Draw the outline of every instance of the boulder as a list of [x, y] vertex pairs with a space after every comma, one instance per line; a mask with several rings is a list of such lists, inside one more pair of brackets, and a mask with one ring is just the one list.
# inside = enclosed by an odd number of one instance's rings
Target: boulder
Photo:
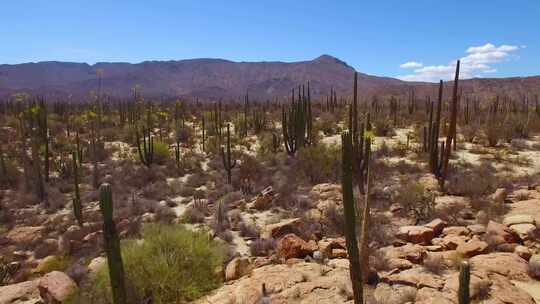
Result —
[[469, 258], [480, 254], [486, 253], [486, 252], [488, 248], [489, 247], [487, 243], [478, 239], [472, 239], [466, 243], [462, 243], [457, 246], [456, 251], [465, 257]]
[[381, 281], [387, 283], [391, 285], [400, 284], [410, 286], [417, 288], [427, 287], [437, 289], [441, 289], [444, 285], [444, 280], [440, 277], [434, 274], [424, 270], [419, 267], [407, 269], [397, 273], [391, 274], [387, 276], [381, 278]]
[[507, 190], [504, 188], [498, 188], [491, 196], [492, 201], [497, 204], [502, 204], [506, 201], [508, 194]]
[[514, 249], [514, 253], [515, 253], [522, 258], [528, 261], [531, 257], [532, 256], [532, 252], [528, 247], [520, 245], [519, 245]]
[[313, 241], [307, 242], [295, 235], [291, 233], [286, 235], [278, 241], [276, 251], [279, 256], [285, 259], [296, 258], [303, 258], [311, 254], [318, 249], [316, 243]]
[[265, 226], [261, 234], [261, 238], [268, 239], [272, 238], [274, 239], [278, 239], [283, 236], [289, 234], [293, 234], [302, 235], [305, 231], [305, 226], [300, 218], [292, 218], [294, 219], [289, 219], [278, 223]]
[[261, 191], [261, 192], [252, 202], [248, 204], [248, 208], [259, 210], [265, 210], [271, 207], [271, 204], [275, 196], [275, 192], [271, 186], [270, 186]]
[[536, 230], [536, 226], [532, 224], [526, 223], [522, 223], [524, 224], [518, 224], [512, 225], [509, 227], [511, 231], [518, 235], [521, 240], [523, 241], [528, 240], [530, 239], [530, 235]]
[[397, 235], [398, 238], [411, 242], [415, 244], [429, 244], [434, 236], [434, 231], [430, 228], [422, 226], [403, 226], [399, 228]]
[[405, 303], [404, 299], [411, 301], [415, 300], [417, 290], [415, 287], [399, 284], [392, 285], [385, 283], [379, 283], [376, 288], [373, 294], [376, 301], [376, 303]]
[[62, 272], [58, 271], [54, 271], [47, 274], [40, 279], [38, 287], [40, 295], [46, 304], [54, 304], [61, 303], [69, 298], [73, 294], [78, 290], [77, 285], [69, 276]]
[[481, 235], [486, 233], [486, 226], [481, 224], [475, 224], [471, 225], [468, 225], [467, 228], [473, 235]]
[[34, 226], [36, 227], [28, 226], [20, 226], [14, 228], [7, 233], [6, 237], [9, 241], [14, 244], [21, 247], [28, 247], [34, 245], [43, 239], [43, 232], [45, 228], [42, 226]]
[[538, 279], [540, 279], [540, 254], [536, 254], [531, 256], [528, 263], [529, 267], [529, 272], [532, 277], [534, 277]]
[[489, 221], [488, 226], [487, 224], [486, 231], [487, 237], [491, 245], [497, 245], [505, 243], [513, 243], [517, 242], [517, 237], [515, 233], [506, 226], [502, 224], [493, 221]]
[[225, 280], [228, 281], [235, 280], [243, 276], [248, 274], [253, 268], [252, 264], [251, 264], [249, 259], [245, 257], [237, 257], [227, 264], [225, 271]]
[[318, 246], [320, 251], [327, 257], [330, 257], [332, 254], [332, 250], [335, 249], [346, 249], [346, 243], [344, 238], [335, 238], [333, 239], [323, 239], [318, 242]]
[[448, 224], [447, 223], [447, 222], [438, 218], [437, 218], [426, 224], [424, 226], [433, 230], [434, 236], [437, 236], [441, 234], [444, 228], [446, 228]]
[[33, 281], [28, 281], [10, 285], [2, 286], [0, 288], [0, 304], [21, 303], [17, 300], [22, 300], [34, 297], [39, 297], [37, 288], [40, 280], [31, 280]]
[[88, 265], [87, 267], [89, 275], [94, 275], [103, 267], [107, 267], [107, 258], [103, 257], [97, 257], [93, 259], [92, 259]]
[[495, 253], [484, 254], [475, 256], [470, 259], [472, 269], [489, 273], [496, 273], [508, 277], [509, 279], [524, 280], [528, 279], [528, 262], [514, 253], [494, 252]]
[[419, 264], [423, 261], [427, 254], [426, 250], [422, 245], [408, 243], [408, 244], [398, 247], [390, 246], [379, 249], [384, 255], [385, 259], [391, 259], [395, 258], [400, 259], [405, 259], [415, 264]]
[[459, 226], [451, 226], [443, 229], [442, 234], [446, 236], [452, 235], [455, 236], [465, 236], [469, 235], [470, 232], [467, 227]]
[[520, 224], [530, 224], [535, 225], [535, 221], [531, 214], [516, 214], [514, 215], [510, 215], [505, 217], [503, 221], [503, 225], [510, 226]]
[[348, 254], [346, 250], [345, 249], [335, 248], [331, 250], [333, 251], [332, 252], [331, 257], [334, 258], [347, 258], [348, 256]]

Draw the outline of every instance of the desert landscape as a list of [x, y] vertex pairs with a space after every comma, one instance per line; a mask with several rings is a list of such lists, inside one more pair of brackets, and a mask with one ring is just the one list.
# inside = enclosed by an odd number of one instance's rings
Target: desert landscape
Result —
[[361, 72], [343, 59], [325, 54], [303, 60], [244, 61], [209, 58], [170, 60], [92, 62], [14, 60], [0, 66], [0, 304], [309, 304], [395, 304], [540, 303], [540, 76], [499, 75], [493, 65], [516, 63], [519, 53], [532, 46], [488, 43], [467, 48], [463, 57], [435, 67], [411, 60], [399, 66], [410, 74], [388, 77]]

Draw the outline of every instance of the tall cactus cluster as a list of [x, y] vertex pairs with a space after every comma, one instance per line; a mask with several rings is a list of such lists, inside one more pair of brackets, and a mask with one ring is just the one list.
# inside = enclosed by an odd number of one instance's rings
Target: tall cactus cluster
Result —
[[291, 99], [291, 104], [289, 108], [282, 106], [282, 126], [283, 140], [286, 151], [290, 156], [294, 156], [298, 149], [305, 147], [314, 143], [313, 138], [313, 124], [311, 102], [309, 82], [308, 84], [306, 96], [304, 86], [298, 88], [298, 98], [295, 100], [295, 93], [293, 88]]
[[429, 126], [424, 128], [424, 148], [429, 154], [429, 163], [430, 171], [437, 177], [442, 188], [444, 188], [445, 180], [447, 179], [449, 170], [449, 160], [451, 156], [452, 144], [456, 147], [457, 122], [458, 100], [458, 88], [460, 61], [458, 59], [456, 66], [455, 78], [453, 85], [453, 91], [448, 128], [446, 136], [446, 141], [439, 142], [441, 125], [441, 115], [443, 104], [443, 84], [442, 79], [439, 84], [439, 89], [437, 107], [434, 114], [434, 108], [433, 103], [430, 104], [429, 113]]
[[103, 217], [103, 229], [104, 245], [107, 257], [112, 294], [114, 304], [127, 304], [127, 296], [124, 277], [124, 269], [120, 246], [120, 242], [118, 234], [116, 230], [116, 225], [113, 216], [113, 203], [111, 186], [107, 183], [103, 183], [100, 187], [100, 199], [99, 203], [101, 212]]
[[153, 164], [154, 158], [154, 139], [151, 134], [150, 129], [146, 128], [142, 128], [142, 143], [141, 140], [140, 135], [138, 131], [136, 133], [136, 143], [139, 156], [140, 160], [145, 166], [149, 167]]

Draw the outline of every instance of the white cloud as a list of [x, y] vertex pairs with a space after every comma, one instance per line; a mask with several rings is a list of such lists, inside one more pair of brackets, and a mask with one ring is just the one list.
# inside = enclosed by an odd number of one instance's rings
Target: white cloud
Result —
[[423, 66], [423, 64], [415, 61], [410, 61], [400, 65], [400, 68], [419, 68]]
[[[460, 79], [464, 79], [481, 76], [482, 74], [493, 73], [497, 71], [492, 65], [516, 57], [511, 54], [518, 50], [527, 47], [525, 46], [503, 45], [498, 46], [488, 43], [481, 46], [473, 46], [468, 48], [465, 52], [466, 56], [460, 58], [461, 62], [460, 71]], [[418, 66], [414, 69], [412, 74], [398, 76], [397, 78], [407, 81], [422, 81], [435, 82], [441, 80], [449, 80], [453, 79], [457, 60], [455, 60], [446, 65]], [[402, 67], [409, 63], [399, 66]]]

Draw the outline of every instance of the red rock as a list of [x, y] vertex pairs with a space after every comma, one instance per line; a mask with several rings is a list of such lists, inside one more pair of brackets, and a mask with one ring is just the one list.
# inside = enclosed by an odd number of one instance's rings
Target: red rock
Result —
[[276, 251], [279, 256], [286, 259], [295, 258], [303, 258], [307, 256], [307, 255], [311, 255], [314, 251], [318, 249], [314, 241], [307, 242], [303, 240], [294, 234], [288, 234], [281, 238], [278, 242]]
[[448, 236], [448, 235], [461, 236], [465, 236], [469, 235], [470, 232], [468, 228], [460, 226], [451, 226], [443, 229], [442, 234]]
[[410, 242], [417, 244], [429, 244], [434, 236], [433, 229], [422, 226], [401, 226], [397, 234], [397, 237]]
[[487, 237], [491, 245], [498, 245], [504, 243], [516, 243], [518, 239], [514, 232], [506, 226], [502, 224], [493, 221], [489, 221], [486, 230]]
[[465, 257], [469, 258], [486, 252], [489, 246], [486, 242], [477, 239], [473, 239], [465, 243], [462, 243], [457, 246], [456, 251], [463, 255]]
[[437, 218], [426, 224], [424, 226], [432, 229], [435, 236], [437, 236], [442, 233], [443, 230], [446, 226], [447, 228], [447, 222], [438, 218]]

